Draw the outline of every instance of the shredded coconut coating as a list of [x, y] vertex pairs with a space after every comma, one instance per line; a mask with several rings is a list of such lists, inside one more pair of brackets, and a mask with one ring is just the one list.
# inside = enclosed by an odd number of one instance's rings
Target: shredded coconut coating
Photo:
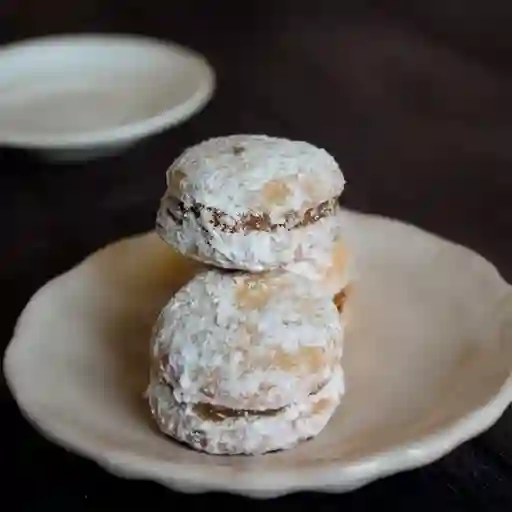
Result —
[[245, 454], [250, 455], [291, 448], [301, 441], [317, 436], [324, 428], [335, 411], [344, 392], [344, 381], [342, 369], [338, 366], [330, 379], [322, 389], [300, 402], [294, 402], [272, 415], [249, 414], [238, 417], [229, 417], [219, 421], [208, 420], [198, 415], [192, 404], [178, 402], [168, 386], [157, 381], [153, 381], [148, 390], [148, 396], [152, 413], [161, 431], [165, 434], [198, 450], [213, 454], [222, 454], [226, 455]]
[[215, 208], [234, 217], [247, 212], [268, 213], [276, 224], [281, 222], [289, 211], [299, 211], [340, 195], [344, 187], [344, 177], [336, 161], [328, 152], [309, 143], [260, 135], [232, 135], [209, 139], [185, 150], [167, 171], [167, 183], [171, 194], [183, 199], [189, 199], [206, 206]]
[[208, 403], [236, 409], [264, 410], [283, 407], [293, 402], [300, 402], [330, 379], [341, 358], [344, 326], [331, 297], [326, 296], [325, 291], [304, 277], [278, 271], [259, 275], [211, 270], [197, 276], [180, 290], [162, 311], [155, 326], [152, 344], [153, 373], [172, 386], [175, 398], [180, 403]]

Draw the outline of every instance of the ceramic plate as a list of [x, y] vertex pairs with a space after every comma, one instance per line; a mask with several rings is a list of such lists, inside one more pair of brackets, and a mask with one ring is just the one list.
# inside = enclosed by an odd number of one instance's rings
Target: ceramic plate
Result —
[[342, 215], [347, 241], [357, 260], [358, 276], [347, 305], [349, 325], [343, 362], [347, 380], [347, 393], [341, 407], [320, 436], [289, 451], [254, 457], [219, 457], [196, 453], [160, 435], [152, 422], [143, 396], [148, 376], [148, 338], [157, 313], [173, 292], [195, 272], [197, 266], [176, 255], [152, 233], [124, 240], [97, 252], [77, 267], [47, 284], [34, 296], [23, 313], [5, 357], [5, 373], [10, 387], [24, 414], [49, 438], [94, 460], [113, 473], [127, 477], [151, 479], [176, 489], [193, 492], [220, 490], [258, 497], [271, 497], [301, 490], [348, 491], [380, 477], [429, 463], [495, 423], [512, 398], [512, 288], [503, 281], [494, 267], [475, 253], [404, 224], [383, 218], [347, 212]]
[[39, 151], [48, 156], [59, 157], [82, 156], [114, 152], [142, 138], [184, 121], [204, 106], [213, 94], [215, 78], [213, 71], [203, 56], [171, 42], [132, 35], [110, 34], [80, 34], [51, 36], [7, 45], [0, 50], [0, 144]]

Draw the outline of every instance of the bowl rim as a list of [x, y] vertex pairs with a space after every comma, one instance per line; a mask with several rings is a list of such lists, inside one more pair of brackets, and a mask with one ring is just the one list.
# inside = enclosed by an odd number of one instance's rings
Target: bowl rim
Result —
[[119, 126], [86, 131], [70, 134], [26, 134], [19, 132], [0, 134], [0, 145], [32, 149], [58, 149], [83, 148], [127, 142], [147, 136], [183, 122], [202, 109], [212, 97], [216, 86], [216, 78], [214, 70], [205, 57], [194, 50], [168, 40], [135, 34], [109, 33], [89, 33], [49, 35], [12, 42], [0, 48], [0, 66], [5, 56], [26, 50], [34, 51], [64, 44], [78, 48], [92, 43], [113, 44], [129, 44], [167, 52], [183, 57], [190, 61], [200, 73], [196, 90], [187, 100], [180, 104], [163, 110], [158, 114]]

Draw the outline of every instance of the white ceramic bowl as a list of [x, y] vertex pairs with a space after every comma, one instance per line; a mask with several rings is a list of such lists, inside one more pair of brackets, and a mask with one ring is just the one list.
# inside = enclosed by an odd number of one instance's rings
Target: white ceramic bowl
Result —
[[36, 150], [51, 158], [64, 159], [88, 158], [118, 151], [142, 138], [182, 122], [200, 109], [210, 98], [214, 89], [214, 73], [203, 57], [187, 49], [171, 43], [138, 36], [109, 35], [72, 35], [42, 38], [9, 45], [0, 50], [0, 145]]
[[109, 246], [40, 290], [23, 311], [4, 361], [6, 379], [23, 412], [47, 437], [96, 461], [108, 470], [126, 477], [147, 478], [186, 492], [220, 490], [260, 497], [271, 497], [299, 490], [348, 491], [383, 476], [431, 462], [495, 423], [512, 399], [512, 288], [503, 281], [492, 265], [473, 252], [396, 221], [346, 212], [342, 219], [348, 243], [358, 263], [359, 275], [347, 304], [348, 329], [343, 359], [347, 391], [339, 410], [319, 436], [288, 451], [253, 457], [216, 457], [194, 452], [157, 433], [142, 395], [148, 380], [148, 342], [152, 322], [171, 294], [194, 273], [194, 266], [171, 251], [155, 234], [139, 236]]

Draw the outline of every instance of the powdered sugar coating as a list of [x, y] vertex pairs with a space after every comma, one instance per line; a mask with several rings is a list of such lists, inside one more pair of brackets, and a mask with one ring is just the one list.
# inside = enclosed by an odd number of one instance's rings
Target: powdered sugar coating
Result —
[[271, 232], [257, 231], [229, 233], [218, 229], [202, 216], [186, 215], [181, 223], [177, 223], [175, 219], [168, 213], [166, 204], [167, 198], [163, 198], [157, 217], [157, 232], [161, 238], [181, 253], [197, 260], [228, 269], [238, 269], [257, 272], [278, 268], [298, 260], [314, 259], [316, 255], [330, 253], [333, 241], [336, 237], [339, 230], [339, 225], [336, 215], [325, 217], [312, 224], [289, 230], [283, 227]]
[[349, 250], [345, 243], [345, 237], [342, 229], [341, 212], [338, 212], [330, 221], [333, 225], [332, 233], [334, 233], [333, 240], [327, 248], [324, 246], [312, 246], [310, 250], [304, 251], [301, 258], [297, 258], [293, 261], [284, 267], [286, 271], [306, 277], [316, 282], [325, 289], [326, 294], [333, 296], [345, 288], [354, 279], [355, 273], [354, 262]]
[[327, 384], [315, 394], [307, 397], [301, 402], [294, 402], [273, 415], [248, 414], [244, 416], [227, 418], [221, 421], [210, 421], [198, 415], [192, 404], [180, 403], [176, 400], [169, 386], [153, 380], [148, 390], [148, 396], [153, 416], [162, 432], [196, 449], [213, 454], [260, 454], [271, 451], [291, 448], [303, 440], [314, 437], [322, 431], [335, 411], [344, 392], [344, 382], [342, 369], [338, 366]]
[[156, 374], [172, 386], [176, 400], [182, 403], [209, 403], [237, 409], [276, 409], [302, 400], [329, 380], [341, 357], [344, 327], [334, 304], [316, 284], [301, 276], [280, 272], [252, 275], [239, 272], [229, 273], [211, 270], [197, 276], [177, 293], [163, 310], [155, 326], [151, 355]]
[[328, 152], [309, 143], [260, 135], [245, 135], [241, 134], [208, 139], [184, 151], [175, 161], [167, 172], [167, 182], [170, 194], [186, 202], [191, 201], [215, 208], [234, 217], [244, 213], [268, 213], [275, 224], [281, 222], [289, 211], [300, 211], [340, 195], [345, 183], [343, 175], [336, 161]]

